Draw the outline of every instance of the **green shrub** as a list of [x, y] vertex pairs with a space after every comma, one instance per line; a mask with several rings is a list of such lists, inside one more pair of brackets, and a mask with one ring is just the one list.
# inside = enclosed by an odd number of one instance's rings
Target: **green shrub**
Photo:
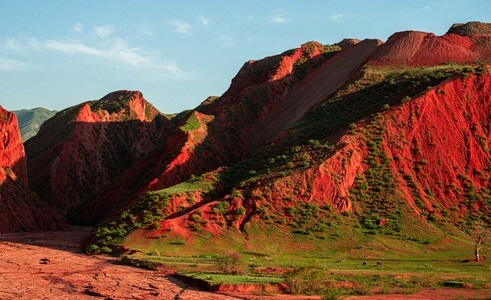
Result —
[[225, 274], [234, 274], [232, 275], [245, 274], [246, 272], [246, 267], [244, 263], [240, 254], [236, 252], [232, 252], [225, 254], [223, 258], [222, 259], [218, 261], [218, 266], [221, 272]]
[[314, 266], [308, 266], [306, 267], [298, 268], [285, 274], [285, 283], [288, 287], [290, 293], [295, 294], [316, 294], [320, 292], [325, 289], [325, 274], [318, 268]]
[[237, 208], [235, 212], [235, 215], [240, 216], [244, 216], [246, 212], [246, 209], [242, 206], [241, 206]]

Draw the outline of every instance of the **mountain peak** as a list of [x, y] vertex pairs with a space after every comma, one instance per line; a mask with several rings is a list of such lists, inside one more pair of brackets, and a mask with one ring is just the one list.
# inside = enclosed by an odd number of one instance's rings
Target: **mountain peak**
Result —
[[154, 119], [159, 113], [144, 97], [141, 91], [119, 90], [108, 94], [99, 100], [95, 101], [87, 102], [81, 110], [80, 109], [78, 120], [81, 121], [106, 121], [135, 120], [146, 121]]

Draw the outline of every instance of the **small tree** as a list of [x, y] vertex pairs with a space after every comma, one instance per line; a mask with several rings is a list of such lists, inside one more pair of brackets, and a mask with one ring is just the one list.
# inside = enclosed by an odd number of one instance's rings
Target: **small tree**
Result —
[[225, 254], [223, 258], [218, 262], [219, 269], [225, 274], [230, 274], [237, 275], [246, 273], [246, 269], [241, 256], [239, 253], [235, 252], [231, 252], [226, 254]]
[[474, 248], [475, 262], [480, 261], [480, 250], [485, 242], [486, 238], [489, 234], [489, 228], [488, 228], [480, 222], [474, 225], [471, 232], [471, 236], [473, 237], [474, 241]]

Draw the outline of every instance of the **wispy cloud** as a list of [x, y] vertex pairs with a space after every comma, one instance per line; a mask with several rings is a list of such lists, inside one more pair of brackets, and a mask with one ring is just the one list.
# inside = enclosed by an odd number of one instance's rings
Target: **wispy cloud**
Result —
[[199, 16], [198, 15], [198, 20], [200, 21], [203, 26], [210, 26], [214, 24], [205, 16], [201, 16], [203, 15]]
[[7, 39], [0, 40], [0, 50], [2, 50], [12, 52], [19, 52], [21, 46], [17, 40], [12, 38], [5, 38]]
[[341, 19], [344, 15], [342, 14], [333, 14], [328, 17], [329, 19], [329, 20], [333, 21], [337, 21]]
[[431, 6], [426, 6], [422, 7], [422, 10], [430, 10], [431, 8]]
[[81, 23], [77, 23], [73, 26], [72, 30], [73, 28], [73, 31], [79, 33], [83, 31], [83, 25]]
[[272, 16], [271, 15], [268, 19], [269, 24], [270, 23], [279, 24], [283, 24], [291, 21], [292, 20], [286, 17], [282, 14], [277, 14]]
[[94, 27], [94, 31], [96, 35], [102, 38], [110, 36], [113, 33], [114, 29], [112, 25], [107, 25], [103, 26], [98, 26]]
[[[99, 59], [103, 59], [107, 62], [111, 62], [117, 65], [130, 67], [135, 69], [156, 70], [164, 71], [170, 75], [180, 77], [184, 76], [185, 72], [179, 68], [177, 62], [173, 61], [167, 61], [160, 59], [159, 52], [149, 52], [137, 47], [132, 47], [120, 38], [112, 38], [108, 41], [105, 41], [98, 44], [89, 44], [80, 40], [66, 39], [51, 39], [41, 41], [35, 38], [14, 40], [16, 39], [0, 40], [0, 48], [14, 54], [19, 53], [26, 55], [33, 52], [51, 52], [69, 55], [82, 55]], [[16, 70], [24, 68], [29, 64], [9, 58], [0, 57], [0, 70]]]
[[185, 22], [178, 20], [174, 20], [169, 23], [175, 28], [175, 30], [177, 33], [189, 35], [191, 32], [191, 25]]
[[116, 39], [111, 42], [110, 48], [96, 47], [86, 45], [77, 41], [67, 41], [49, 40], [44, 43], [44, 45], [47, 49], [68, 54], [81, 54], [94, 57], [108, 59], [120, 64], [138, 68], [151, 68], [164, 70], [178, 76], [184, 75], [184, 73], [178, 66], [176, 62], [170, 61], [161, 62], [157, 58], [152, 56], [141, 49], [136, 47], [130, 47], [122, 39]]
[[27, 68], [28, 64], [22, 61], [12, 59], [1, 57], [0, 58], [0, 71], [16, 71], [21, 70]]

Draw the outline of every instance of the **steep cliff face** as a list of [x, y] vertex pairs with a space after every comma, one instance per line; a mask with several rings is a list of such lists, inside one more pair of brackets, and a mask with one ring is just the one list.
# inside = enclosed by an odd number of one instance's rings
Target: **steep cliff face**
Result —
[[117, 177], [135, 162], [154, 150], [168, 134], [168, 130], [172, 127], [171, 123], [163, 116], [149, 103], [145, 100], [140, 92], [126, 91], [119, 91], [110, 94], [97, 101], [91, 101], [69, 108], [58, 113], [41, 127], [38, 135], [26, 142], [26, 151], [28, 159], [28, 172], [30, 180], [30, 187], [35, 191], [50, 205], [64, 213], [83, 202], [88, 200], [103, 187]]
[[0, 135], [0, 151], [1, 155], [0, 160], [0, 168], [5, 172], [7, 171], [14, 176], [14, 178], [27, 184], [28, 180], [27, 178], [26, 159], [23, 145], [20, 133], [18, 122], [16, 115], [4, 109], [0, 105], [0, 126], [1, 130]]
[[9, 232], [59, 228], [62, 224], [61, 220], [55, 212], [43, 205], [36, 194], [29, 190], [27, 185], [28, 181], [27, 177], [26, 158], [16, 115], [4, 109], [0, 106], [0, 207], [0, 232]]

